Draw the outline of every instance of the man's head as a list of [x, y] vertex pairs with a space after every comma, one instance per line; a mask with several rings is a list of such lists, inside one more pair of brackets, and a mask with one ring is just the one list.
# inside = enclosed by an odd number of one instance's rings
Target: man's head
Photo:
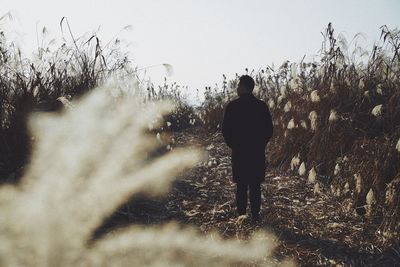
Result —
[[255, 84], [255, 83], [252, 77], [248, 75], [244, 75], [239, 78], [239, 82], [237, 90], [237, 94], [240, 96], [246, 94], [251, 94], [254, 88]]

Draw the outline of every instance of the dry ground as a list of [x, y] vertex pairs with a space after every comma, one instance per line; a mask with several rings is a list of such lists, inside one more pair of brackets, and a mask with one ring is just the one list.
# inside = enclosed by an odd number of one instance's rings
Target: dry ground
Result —
[[400, 247], [399, 240], [383, 244], [377, 231], [378, 225], [359, 216], [355, 212], [346, 210], [347, 203], [333, 197], [322, 188], [320, 194], [314, 194], [313, 186], [307, 183], [307, 179], [280, 171], [268, 169], [266, 175], [266, 182], [261, 190], [263, 194], [262, 211], [263, 222], [259, 224], [252, 224], [249, 219], [239, 220], [236, 215], [234, 198], [235, 184], [231, 182], [230, 153], [229, 149], [224, 143], [221, 134], [217, 133], [212, 135], [202, 134], [194, 130], [174, 134], [178, 146], [200, 146], [208, 152], [208, 159], [200, 163], [176, 182], [168, 196], [158, 200], [150, 200], [140, 197], [133, 199], [111, 218], [96, 235], [100, 235], [117, 225], [136, 223], [154, 224], [172, 220], [178, 221], [186, 225], [193, 225], [205, 234], [212, 234], [216, 231], [228, 238], [234, 238], [245, 239], [257, 229], [261, 229], [274, 232], [280, 240], [275, 255], [277, 259], [288, 257], [295, 258], [300, 266], [400, 266]]

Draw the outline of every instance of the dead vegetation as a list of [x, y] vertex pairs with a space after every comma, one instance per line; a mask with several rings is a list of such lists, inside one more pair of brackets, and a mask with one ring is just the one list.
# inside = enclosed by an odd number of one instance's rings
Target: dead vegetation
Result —
[[171, 152], [155, 156], [152, 152], [160, 146], [157, 138], [148, 131], [148, 123], [152, 122], [155, 127], [159, 127], [162, 117], [172, 106], [165, 103], [149, 103], [145, 105], [133, 98], [113, 98], [108, 90], [100, 88], [87, 95], [71, 109], [60, 114], [39, 114], [30, 120], [31, 133], [35, 138], [32, 160], [21, 182], [17, 185], [9, 185], [0, 187], [0, 266], [191, 266], [294, 266], [288, 262], [281, 262], [272, 259], [271, 255], [275, 245], [275, 237], [259, 231], [245, 243], [234, 240], [224, 240], [216, 234], [212, 238], [201, 235], [195, 229], [187, 227], [183, 228], [173, 223], [148, 227], [133, 226], [116, 229], [101, 236], [94, 236], [105, 219], [110, 216], [131, 197], [139, 193], [154, 197], [167, 192], [170, 184], [177, 175], [200, 160], [202, 152], [198, 149], [178, 148]]
[[155, 224], [173, 220], [185, 224], [195, 225], [205, 236], [215, 236], [217, 231], [226, 238], [245, 240], [251, 236], [253, 232], [261, 229], [274, 232], [278, 238], [278, 248], [274, 255], [275, 260], [290, 257], [295, 259], [300, 266], [395, 266], [400, 260], [400, 245], [396, 236], [386, 237], [382, 243], [384, 233], [376, 231], [380, 228], [379, 222], [368, 220], [356, 213], [351, 207], [351, 199], [343, 200], [331, 196], [330, 189], [322, 186], [316, 193], [314, 185], [309, 183], [307, 178], [271, 169], [267, 170], [265, 183], [262, 189], [263, 198], [262, 207], [262, 223], [253, 225], [248, 217], [237, 217], [234, 198], [235, 186], [231, 179], [230, 154], [228, 147], [224, 145], [222, 136], [218, 133], [211, 135], [199, 134], [198, 128], [175, 135], [177, 146], [189, 145], [204, 148], [209, 156], [175, 183], [167, 197], [156, 200], [145, 198], [135, 198], [125, 205], [103, 226], [103, 233], [124, 224]]
[[[132, 95], [140, 95], [140, 103], [169, 99], [178, 108], [166, 117], [165, 123], [158, 125], [150, 121], [146, 128], [162, 146], [149, 154], [156, 156], [170, 151], [183, 144], [192, 144], [205, 148], [211, 157], [200, 164], [176, 183], [168, 197], [154, 201], [134, 199], [115, 213], [98, 229], [92, 229], [94, 241], [123, 224], [141, 223], [152, 224], [173, 220], [196, 225], [204, 235], [215, 237], [215, 231], [227, 238], [247, 239], [255, 230], [262, 228], [276, 233], [280, 241], [275, 261], [289, 255], [303, 265], [389, 265], [399, 262], [400, 202], [400, 35], [398, 30], [381, 27], [382, 37], [371, 51], [348, 51], [347, 41], [335, 33], [330, 23], [324, 34], [324, 40], [319, 61], [294, 63], [286, 62], [277, 68], [270, 66], [257, 72], [245, 70], [256, 79], [255, 94], [269, 104], [274, 121], [275, 133], [268, 150], [270, 165], [268, 182], [264, 189], [264, 224], [252, 226], [245, 217], [235, 218], [233, 198], [234, 187], [230, 180], [230, 161], [228, 152], [218, 132], [226, 103], [235, 96], [235, 89], [239, 75], [232, 79], [224, 77], [222, 88], [206, 88], [205, 100], [199, 108], [188, 106], [177, 84], [158, 86], [143, 83], [125, 55], [119, 51], [117, 39], [106, 48], [95, 35], [84, 38], [74, 38], [67, 21], [63, 18], [61, 25], [69, 42], [54, 50], [40, 46], [35, 60], [29, 61], [0, 31], [0, 175], [2, 183], [16, 183], [23, 176], [30, 158], [31, 147], [36, 141], [27, 131], [26, 120], [31, 111], [55, 111], [59, 113], [73, 106], [74, 101], [111, 77], [123, 79], [127, 76], [135, 77], [134, 84], [122, 83], [126, 88], [116, 90], [118, 99], [128, 98]], [[168, 237], [168, 230], [159, 234]], [[124, 244], [126, 240], [122, 236], [119, 243]], [[185, 253], [179, 249], [173, 253]]]
[[[281, 170], [291, 169], [293, 173], [308, 177], [310, 182], [315, 183], [316, 190], [322, 186], [330, 188], [331, 196], [341, 201], [349, 202], [352, 209], [374, 221], [382, 223], [378, 230], [388, 236], [399, 233], [399, 193], [400, 157], [399, 145], [400, 135], [400, 56], [400, 34], [397, 29], [391, 30], [385, 26], [381, 27], [381, 38], [371, 51], [364, 51], [359, 47], [353, 52], [348, 50], [348, 42], [340, 34], [336, 35], [330, 23], [325, 31], [319, 61], [294, 63], [286, 62], [278, 68], [270, 66], [257, 72], [253, 71], [249, 72], [256, 80], [255, 94], [268, 103], [274, 120], [274, 135], [269, 148], [269, 157], [271, 165]], [[204, 114], [206, 127], [216, 131], [221, 120], [224, 106], [234, 93], [238, 77], [224, 83], [223, 88], [210, 93], [206, 100]], [[215, 106], [218, 111], [210, 115], [208, 105]]]

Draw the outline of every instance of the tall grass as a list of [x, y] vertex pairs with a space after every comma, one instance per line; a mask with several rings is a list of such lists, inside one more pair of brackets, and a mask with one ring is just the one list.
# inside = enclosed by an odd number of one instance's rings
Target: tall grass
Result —
[[[14, 42], [8, 42], [4, 32], [0, 30], [0, 102], [1, 106], [0, 119], [0, 149], [1, 153], [0, 164], [1, 176], [18, 171], [29, 159], [30, 139], [27, 134], [26, 123], [27, 115], [33, 111], [56, 111], [61, 109], [62, 105], [60, 97], [70, 99], [79, 97], [98, 85], [115, 72], [129, 69], [129, 62], [126, 56], [119, 51], [118, 42], [115, 41], [105, 49], [96, 35], [85, 38], [74, 38], [67, 19], [63, 18], [59, 24], [65, 35], [65, 42], [59, 47], [54, 50], [48, 42], [40, 42], [44, 47], [40, 46], [32, 59], [26, 58]], [[10, 177], [11, 182], [17, 177]], [[42, 34], [47, 32], [43, 27]]]
[[17, 186], [11, 185], [0, 187], [0, 266], [221, 266], [257, 264], [261, 266], [274, 266], [278, 265], [270, 257], [274, 244], [273, 236], [260, 233], [245, 244], [234, 241], [203, 237], [191, 229], [182, 229], [174, 224], [148, 228], [134, 226], [120, 230], [116, 230], [102, 238], [94, 240], [93, 234], [106, 218], [112, 215], [115, 210], [135, 193], [143, 193], [154, 195], [165, 193], [170, 183], [175, 176], [201, 159], [201, 152], [188, 148], [174, 151], [156, 158], [151, 152], [159, 147], [155, 136], [148, 131], [148, 124], [161, 125], [160, 118], [172, 107], [164, 102], [143, 104], [141, 100], [131, 97], [113, 97], [107, 89], [97, 89], [77, 102], [72, 102], [74, 107], [59, 114], [36, 114], [30, 121], [30, 128], [35, 139], [32, 160], [21, 183]]
[[165, 193], [173, 179], [184, 170], [192, 166], [202, 158], [202, 152], [188, 148], [159, 153], [162, 140], [161, 131], [178, 130], [194, 125], [197, 118], [193, 109], [185, 100], [176, 84], [165, 84], [156, 89], [138, 77], [138, 68], [132, 68], [126, 56], [119, 51], [117, 41], [113, 46], [103, 45], [95, 35], [88, 38], [75, 38], [65, 17], [59, 24], [71, 41], [54, 50], [40, 47], [33, 60], [25, 58], [14, 43], [8, 43], [4, 34], [0, 33], [0, 98], [1, 104], [0, 123], [1, 175], [13, 173], [12, 177], [2, 178], [2, 182], [19, 182], [1, 185], [0, 193], [0, 266], [226, 266], [256, 264], [261, 266], [292, 265], [288, 263], [279, 263], [271, 258], [271, 254], [275, 245], [275, 239], [271, 234], [259, 233], [245, 244], [237, 241], [223, 240], [216, 235], [211, 238], [206, 237], [189, 228], [183, 229], [174, 223], [163, 226], [143, 227], [133, 226], [113, 231], [101, 237], [95, 237], [95, 233], [114, 212], [134, 195], [138, 193], [151, 196]]
[[[63, 34], [63, 44], [57, 48], [54, 44], [54, 40], [47, 40], [47, 31], [44, 27], [38, 37], [38, 47], [32, 58], [25, 57], [16, 44], [7, 40], [7, 37], [0, 27], [0, 150], [0, 182], [17, 182], [24, 172], [24, 166], [28, 163], [30, 156], [31, 140], [25, 124], [29, 113], [37, 111], [60, 111], [66, 102], [77, 99], [99, 85], [118, 84], [118, 94], [133, 94], [145, 101], [163, 100], [167, 99], [175, 104], [176, 109], [168, 115], [169, 126], [160, 127], [164, 130], [180, 130], [195, 124], [196, 118], [194, 111], [182, 94], [179, 85], [166, 83], [157, 87], [147, 81], [141, 74], [143, 70], [133, 66], [127, 55], [121, 48], [121, 41], [116, 37], [104, 44], [96, 35], [75, 37], [67, 19], [63, 18], [60, 22], [60, 28]], [[172, 65], [162, 64], [169, 73], [172, 69]], [[0, 17], [0, 23], [12, 15]]]
[[[269, 104], [274, 122], [274, 136], [269, 146], [269, 159], [272, 166], [308, 177], [308, 181], [329, 190], [338, 200], [351, 199], [353, 210], [375, 222], [382, 222], [379, 231], [385, 233], [382, 239], [395, 237], [400, 231], [400, 40], [400, 30], [381, 27], [381, 38], [369, 52], [358, 48], [349, 52], [349, 43], [340, 35], [336, 35], [330, 23], [325, 31], [319, 58], [312, 62], [285, 62], [279, 67], [269, 66], [259, 71], [245, 69], [245, 73], [253, 76], [256, 81], [255, 94]], [[119, 81], [117, 90], [111, 90], [117, 99], [131, 98], [132, 94], [139, 98], [141, 103], [150, 103], [155, 100], [167, 100], [175, 104], [176, 109], [165, 116], [165, 122], [160, 125], [149, 120], [147, 127], [154, 134], [164, 131], [176, 131], [195, 125], [209, 132], [219, 131], [225, 105], [234, 98], [239, 75], [229, 79], [224, 74], [221, 88], [206, 87], [204, 102], [196, 108], [189, 105], [177, 84], [164, 84], [157, 87], [150, 83], [146, 83], [138, 77], [138, 69], [132, 67], [128, 58], [120, 49], [118, 39], [103, 45], [96, 35], [85, 37], [75, 38], [66, 19], [61, 19], [60, 26], [67, 41], [55, 50], [45, 46], [39, 47], [34, 59], [26, 59], [16, 45], [8, 40], [4, 33], [0, 30], [0, 176], [2, 182], [16, 182], [23, 176], [30, 157], [31, 146], [37, 143], [36, 136], [29, 134], [26, 122], [31, 111], [54, 111], [61, 113], [65, 105], [69, 106], [86, 93], [99, 85], [106, 85], [110, 78]], [[67, 146], [61, 146], [65, 150], [75, 147], [72, 142]], [[100, 118], [86, 120], [99, 122]], [[91, 142], [81, 144], [88, 147]], [[75, 139], [79, 140], [77, 132]]]
[[[252, 75], [256, 81], [255, 94], [267, 102], [271, 110], [274, 122], [274, 136], [269, 147], [269, 159], [273, 166], [292, 170], [303, 175], [315, 172], [316, 179], [310, 179], [321, 185], [331, 188], [332, 194], [340, 198], [349, 198], [353, 200], [353, 208], [361, 215], [365, 213], [373, 220], [382, 221], [383, 232], [399, 233], [400, 227], [399, 207], [400, 152], [396, 146], [400, 137], [400, 33], [398, 29], [390, 30], [385, 25], [381, 27], [381, 39], [376, 43], [371, 51], [365, 51], [359, 48], [349, 52], [347, 40], [340, 35], [336, 35], [330, 23], [324, 33], [324, 39], [319, 59], [313, 62], [292, 63], [286, 60], [278, 69], [270, 66], [257, 72], [246, 69], [246, 73]], [[221, 88], [213, 92], [209, 91], [202, 111], [204, 124], [211, 129], [216, 131], [222, 119], [224, 105], [232, 98], [238, 79], [237, 75]], [[373, 195], [374, 202], [368, 201], [368, 192], [370, 200]]]

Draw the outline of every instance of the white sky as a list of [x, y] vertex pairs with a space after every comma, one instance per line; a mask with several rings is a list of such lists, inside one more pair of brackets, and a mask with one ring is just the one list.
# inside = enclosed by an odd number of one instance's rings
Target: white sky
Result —
[[[393, 27], [400, 27], [400, 0], [337, 0], [333, 1], [317, 0], [281, 0], [277, 1], [259, 0], [138, 0], [67, 0], [63, 1], [49, 0], [0, 0], [0, 16], [9, 11], [14, 15], [14, 21], [3, 26], [12, 31], [26, 51], [33, 50], [36, 46], [36, 24], [41, 28], [46, 25], [51, 37], [60, 38], [61, 34], [59, 23], [63, 16], [67, 16], [75, 36], [95, 31], [101, 26], [99, 35], [106, 42], [128, 24], [134, 26], [131, 31], [121, 33], [118, 37], [130, 43], [129, 49], [133, 62], [140, 67], [164, 63], [173, 64], [174, 74], [167, 80], [195, 89], [221, 82], [223, 73], [232, 78], [235, 73], [243, 73], [245, 67], [258, 69], [272, 63], [280, 64], [286, 59], [297, 62], [305, 55], [310, 56], [317, 53], [320, 48], [322, 39], [321, 32], [331, 21], [336, 31], [344, 33], [350, 41], [355, 34], [360, 32], [365, 34], [368, 40], [363, 45], [367, 46], [379, 38], [379, 27], [384, 24]], [[148, 69], [148, 74], [156, 82], [160, 82], [166, 74], [162, 67]]]

